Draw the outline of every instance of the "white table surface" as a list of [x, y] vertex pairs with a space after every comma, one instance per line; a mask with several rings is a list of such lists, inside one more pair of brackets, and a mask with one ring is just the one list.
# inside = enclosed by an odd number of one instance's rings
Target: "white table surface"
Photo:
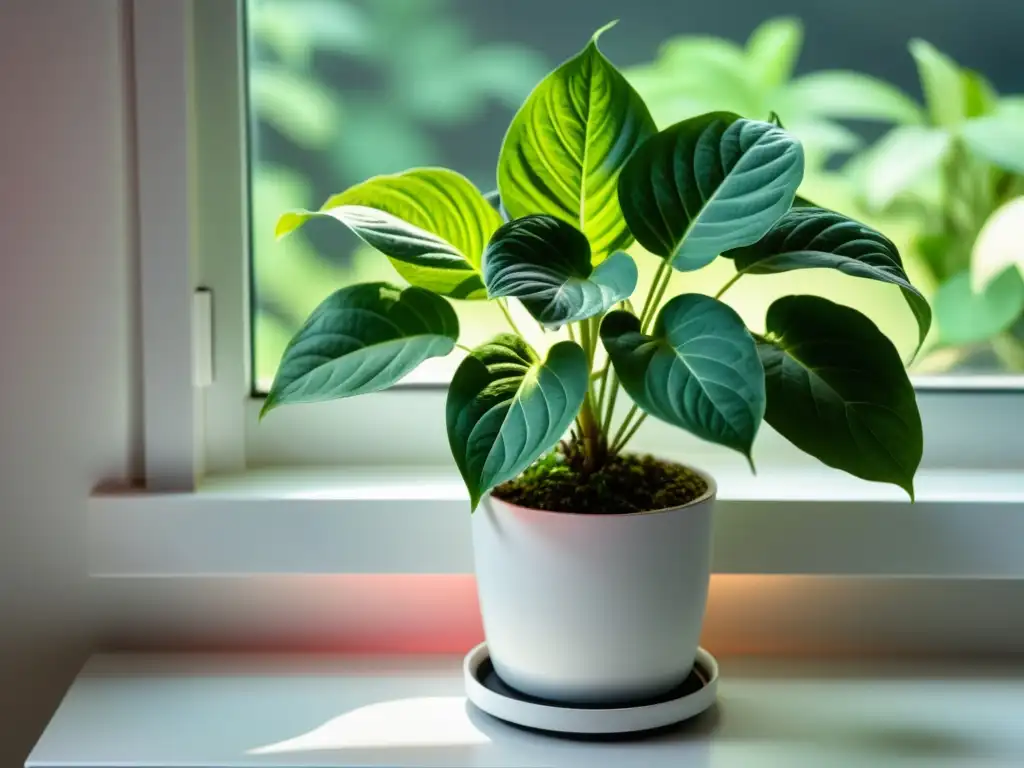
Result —
[[1024, 765], [1024, 666], [926, 662], [788, 662], [724, 658], [718, 705], [694, 721], [640, 740], [581, 741], [520, 730], [474, 710], [463, 697], [459, 657], [367, 658], [107, 655], [94, 657], [82, 671], [31, 756], [28, 766], [203, 768], [359, 766], [473, 766], [497, 768], [627, 766], [689, 768], [846, 768], [850, 766], [911, 766], [983, 768]]

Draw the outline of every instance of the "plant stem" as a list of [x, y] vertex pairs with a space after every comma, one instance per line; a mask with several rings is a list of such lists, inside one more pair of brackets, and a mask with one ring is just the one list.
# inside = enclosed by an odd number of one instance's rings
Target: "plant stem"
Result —
[[640, 416], [622, 439], [614, 441], [611, 451], [612, 454], [616, 454], [622, 450], [634, 436], [647, 417], [646, 413]]
[[501, 298], [497, 299], [497, 303], [514, 333], [523, 338], [523, 335], [515, 323], [505, 300]]
[[615, 435], [612, 439], [610, 444], [614, 446], [619, 443], [622, 437], [629, 427], [630, 422], [638, 410], [638, 406], [634, 404], [630, 409], [617, 430]]
[[[579, 415], [584, 456], [584, 467], [589, 471], [601, 465], [605, 446], [601, 426], [595, 414], [592, 384], [588, 376], [588, 384], [584, 399]], [[580, 322], [580, 335], [583, 347], [587, 355], [588, 370], [592, 369], [596, 346], [593, 320], [588, 318]]]
[[730, 287], [731, 287], [743, 276], [744, 272], [738, 270], [719, 290], [714, 297], [716, 299], [720, 299]]
[[669, 261], [665, 261], [666, 268], [661, 281], [653, 295], [648, 297], [649, 305], [649, 311], [646, 316], [641, 322], [641, 333], [645, 333], [651, 324], [657, 314], [657, 310], [664, 296], [672, 276], [672, 269], [667, 267]]
[[641, 327], [644, 326], [648, 315], [651, 311], [652, 300], [656, 294], [659, 283], [663, 276], [665, 270], [669, 268], [668, 261], [663, 259], [656, 272], [652, 280], [650, 288], [641, 311], [640, 317]]
[[456, 343], [456, 347], [468, 353], [472, 353], [473, 352], [472, 348], [470, 348], [467, 346], [460, 343]]

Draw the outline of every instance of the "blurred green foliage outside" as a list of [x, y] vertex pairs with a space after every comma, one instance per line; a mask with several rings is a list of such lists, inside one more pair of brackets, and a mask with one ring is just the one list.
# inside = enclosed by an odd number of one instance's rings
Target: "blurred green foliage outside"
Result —
[[[376, 279], [399, 280], [389, 263], [334, 222], [318, 222], [277, 243], [272, 228], [280, 212], [297, 207], [318, 207], [328, 196], [370, 176], [422, 165], [447, 165], [465, 174], [486, 192], [494, 186], [494, 168], [504, 130], [520, 103], [554, 63], [525, 44], [477, 40], [450, 0], [249, 0], [254, 315], [253, 330], [256, 389], [267, 390], [286, 343], [308, 314], [329, 293], [345, 284]], [[912, 281], [936, 299], [936, 330], [916, 369], [931, 373], [955, 367], [975, 371], [1024, 370], [1024, 284], [1012, 254], [988, 256], [989, 283], [970, 277], [979, 233], [996, 212], [1024, 193], [1024, 157], [999, 155], [1007, 140], [965, 146], [954, 129], [935, 124], [935, 113], [961, 111], [960, 121], [1013, 110], [1015, 99], [1000, 99], [979, 74], [955, 70], [964, 95], [958, 106], [938, 103], [926, 84], [924, 104], [880, 79], [851, 71], [831, 70], [793, 76], [803, 41], [803, 25], [792, 18], [765, 21], [745, 42], [699, 35], [669, 36], [648, 62], [623, 69], [646, 100], [659, 127], [711, 110], [728, 110], [764, 120], [774, 111], [805, 146], [808, 161], [802, 195], [880, 228], [901, 247]], [[729, 302], [753, 328], [762, 325], [767, 306], [782, 294], [811, 293], [843, 302], [868, 314], [909, 358], [917, 331], [898, 291], [871, 281], [854, 280], [830, 271], [809, 270], [740, 281], [729, 293]], [[467, 345], [477, 344], [505, 327], [503, 319], [491, 302], [455, 302]], [[674, 289], [713, 292], [729, 277], [731, 263], [721, 258], [699, 272], [674, 275]], [[430, 361], [406, 381], [436, 381], [449, 375], [458, 359]], [[658, 261], [635, 245], [642, 293], [652, 277]], [[991, 240], [1024, 242], [1024, 223], [1017, 214]], [[924, 131], [946, 131], [945, 144], [909, 140]], [[586, 34], [564, 43], [566, 58], [586, 42]], [[864, 139], [863, 124], [884, 132], [875, 143]], [[908, 145], [922, 157], [907, 171]], [[1008, 130], [1004, 121], [987, 129], [990, 134]], [[935, 189], [952, 189], [957, 191], [936, 199]], [[1000, 150], [979, 155], [978, 147]]]

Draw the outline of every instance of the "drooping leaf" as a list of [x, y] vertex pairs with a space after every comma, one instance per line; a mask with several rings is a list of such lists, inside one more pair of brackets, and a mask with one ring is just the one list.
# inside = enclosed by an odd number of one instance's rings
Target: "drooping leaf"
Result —
[[979, 293], [972, 292], [970, 272], [966, 271], [957, 274], [939, 286], [933, 299], [939, 342], [950, 345], [961, 345], [985, 342], [1009, 328], [1024, 313], [1024, 280], [1016, 267], [1008, 266], [1000, 273]]
[[589, 380], [586, 355], [578, 344], [567, 341], [556, 343], [543, 361], [519, 336], [502, 334], [475, 350], [462, 362], [452, 378], [446, 404], [447, 432], [452, 453], [470, 494], [472, 510], [476, 508], [481, 497], [492, 488], [517, 476], [561, 438], [575, 418], [582, 404]]
[[895, 128], [883, 137], [860, 158], [859, 177], [866, 203], [872, 210], [883, 210], [898, 196], [907, 191], [928, 174], [935, 173], [951, 148], [951, 135], [945, 130], [921, 126], [908, 125]]
[[333, 293], [316, 308], [288, 345], [260, 416], [281, 405], [325, 401], [383, 390], [393, 385], [427, 358], [443, 356], [451, 352], [458, 337], [459, 326], [455, 312], [448, 302], [426, 290], [415, 287], [400, 288], [386, 283], [366, 283], [343, 288]]
[[803, 43], [803, 26], [799, 19], [790, 17], [779, 17], [767, 21], [758, 26], [751, 35], [745, 47], [752, 78], [764, 89], [775, 89], [785, 84], [791, 77]]
[[595, 262], [632, 243], [632, 237], [621, 216], [616, 187], [618, 176], [630, 153], [655, 130], [654, 122], [639, 95], [597, 48], [598, 31], [582, 52], [559, 67], [537, 86], [515, 116], [502, 145], [498, 166], [498, 186], [504, 206], [513, 219], [536, 213], [547, 213], [579, 227], [591, 242]]
[[327, 216], [340, 221], [364, 241], [389, 257], [399, 274], [413, 285], [455, 298], [486, 298], [480, 271], [482, 252], [489, 238], [501, 223], [501, 217], [472, 183], [453, 170], [428, 168], [375, 177], [330, 198], [319, 211], [296, 211], [284, 214], [278, 221], [276, 232], [281, 237], [290, 233], [314, 216]]
[[786, 296], [775, 301], [767, 311], [767, 339], [757, 345], [764, 366], [767, 395], [766, 422], [796, 446], [826, 464], [863, 479], [897, 484], [913, 498], [913, 480], [923, 452], [922, 427], [913, 389], [896, 349], [869, 319], [854, 310], [815, 296]]
[[961, 127], [961, 136], [969, 149], [985, 160], [1003, 169], [1020, 174], [1024, 174], [1024, 111], [1009, 109], [997, 111], [989, 115], [970, 119]]
[[843, 215], [826, 209], [811, 207], [794, 207], [757, 243], [725, 254], [734, 260], [738, 272], [752, 274], [771, 274], [806, 268], [831, 268], [849, 275], [898, 285], [916, 319], [919, 330], [919, 344], [923, 343], [931, 324], [931, 310], [924, 296], [909, 281], [897, 247], [881, 233]]
[[483, 276], [490, 298], [513, 297], [519, 299], [532, 316], [544, 325], [556, 327], [600, 314], [631, 295], [637, 283], [637, 268], [631, 257], [623, 251], [615, 252], [595, 268], [591, 263], [591, 249], [586, 237], [572, 225], [549, 215], [533, 215], [511, 221], [498, 229], [485, 250], [483, 260]]
[[718, 300], [699, 294], [683, 294], [672, 299], [661, 309], [651, 335], [641, 334], [640, 321], [630, 312], [616, 311], [605, 316], [600, 332], [615, 371], [627, 393], [643, 411], [709, 441], [735, 449], [750, 459], [753, 442], [764, 413], [765, 403], [764, 376], [754, 341], [736, 312]]
[[920, 124], [924, 118], [921, 108], [908, 96], [898, 89], [881, 80], [856, 72], [838, 70], [816, 72], [797, 78], [787, 86], [781, 108], [792, 105], [814, 115], [831, 118], [880, 120], [901, 124]]
[[935, 125], [942, 127], [953, 127], [963, 121], [967, 114], [967, 107], [961, 70], [958, 64], [924, 40], [914, 39], [909, 42], [909, 49], [916, 63], [930, 118]]
[[972, 290], [978, 294], [982, 291], [1001, 273], [1009, 266], [1015, 265], [1024, 276], [1024, 195], [1009, 201], [992, 213], [980, 231], [974, 243], [971, 258]]
[[619, 178], [619, 196], [624, 217], [637, 240], [650, 252], [670, 260], [674, 269], [688, 271], [705, 266], [721, 252], [758, 241], [790, 207], [803, 175], [803, 152], [797, 139], [770, 123], [742, 119], [731, 113], [710, 113], [675, 124], [648, 140], [633, 154]]

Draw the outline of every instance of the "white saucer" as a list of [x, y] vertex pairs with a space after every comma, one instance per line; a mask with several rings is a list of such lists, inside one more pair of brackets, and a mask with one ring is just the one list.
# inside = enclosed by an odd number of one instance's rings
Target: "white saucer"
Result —
[[694, 717], [707, 709], [715, 702], [719, 672], [717, 663], [713, 656], [702, 648], [698, 649], [694, 668], [689, 678], [676, 689], [649, 702], [631, 706], [608, 708], [578, 705], [570, 706], [531, 697], [507, 686], [496, 674], [489, 658], [486, 643], [481, 643], [468, 653], [462, 666], [468, 699], [481, 710], [499, 719], [525, 727], [568, 734], [609, 734], [639, 732], [667, 726]]

